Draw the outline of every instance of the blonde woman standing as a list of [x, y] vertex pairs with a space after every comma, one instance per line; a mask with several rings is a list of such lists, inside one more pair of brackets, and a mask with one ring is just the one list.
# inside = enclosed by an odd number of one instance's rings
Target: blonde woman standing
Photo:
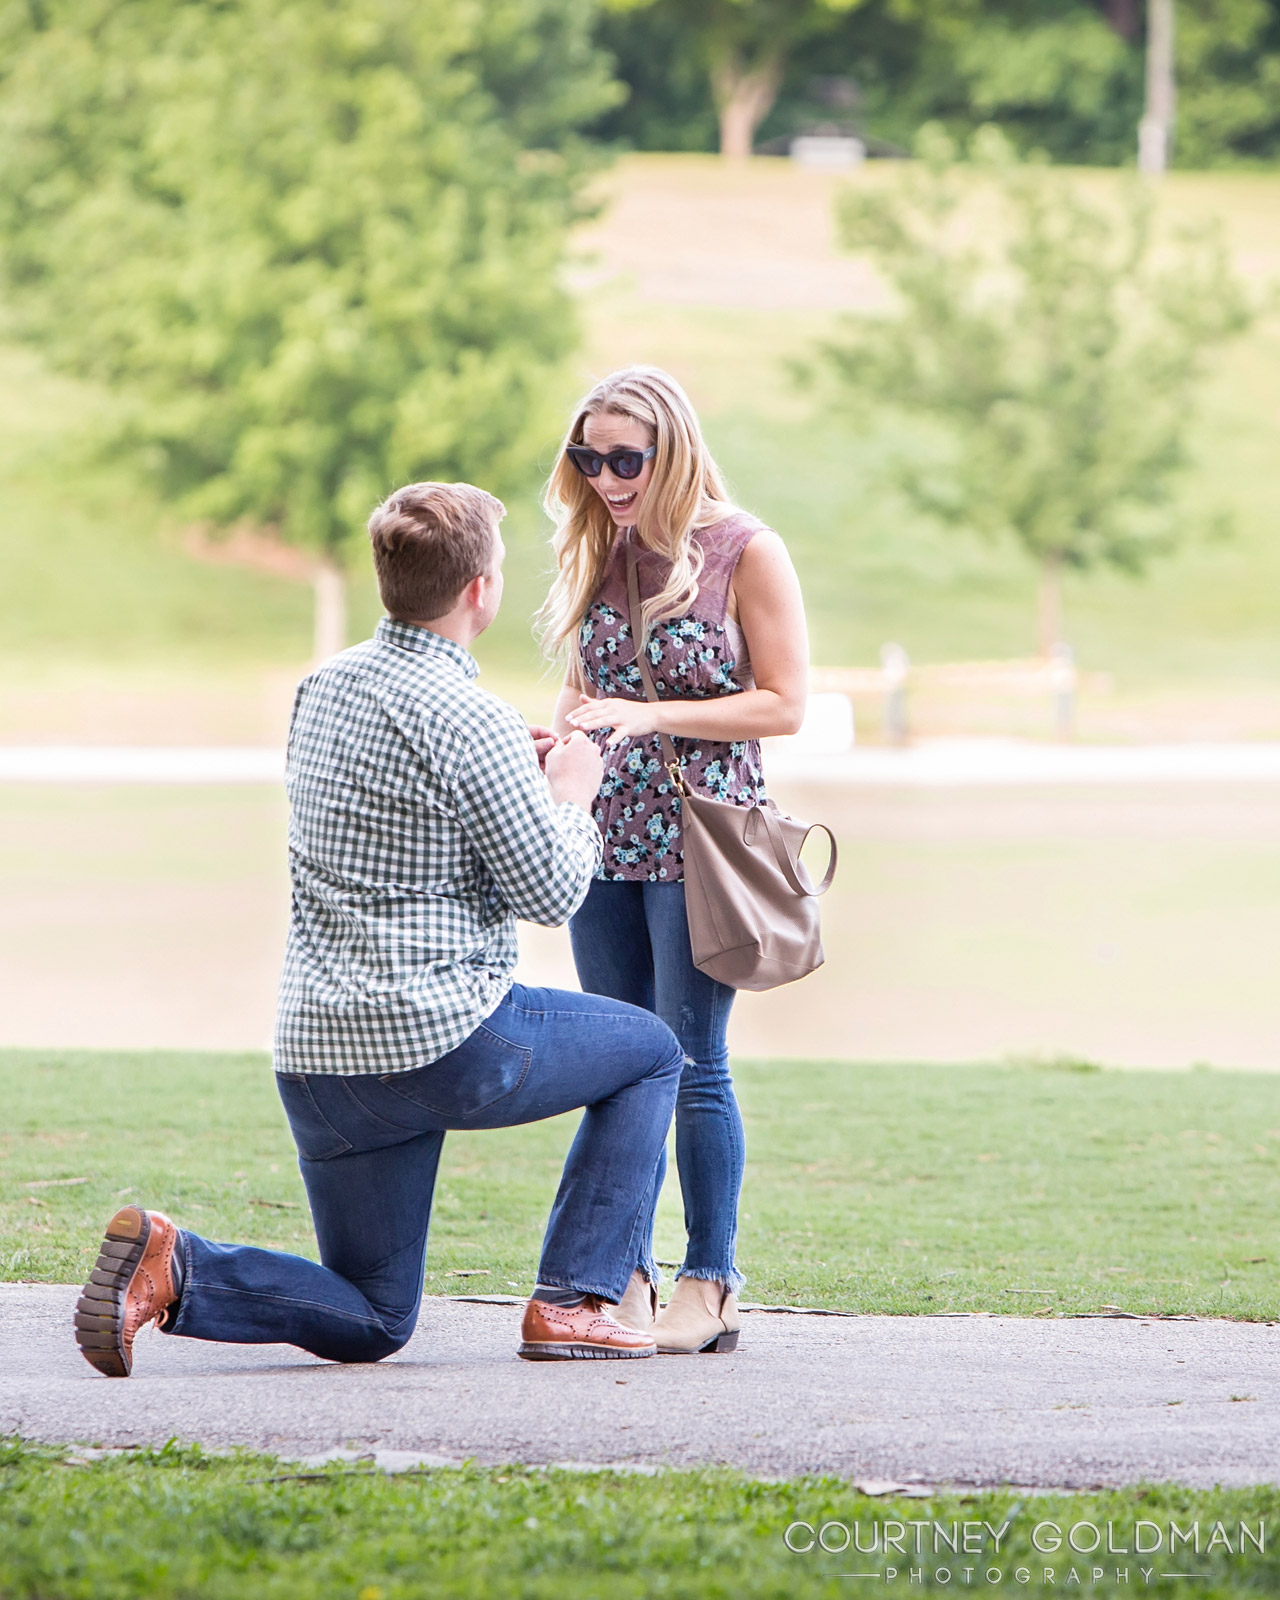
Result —
[[[676, 1151], [689, 1242], [670, 1302], [659, 1314], [652, 1248], [653, 1215], [666, 1166], [664, 1153], [640, 1217], [635, 1270], [617, 1317], [628, 1326], [653, 1332], [661, 1353], [735, 1349], [739, 1328], [736, 1293], [743, 1281], [735, 1260], [737, 1210], [744, 1163], [744, 1132], [729, 1070], [726, 1029], [734, 992], [693, 967], [685, 912], [680, 802], [664, 766], [658, 733], [673, 738], [687, 787], [721, 801], [747, 806], [765, 797], [758, 739], [797, 731], [805, 705], [808, 647], [800, 585], [780, 536], [734, 506], [687, 397], [673, 377], [654, 367], [631, 367], [602, 380], [578, 406], [547, 490], [558, 572], [542, 613], [546, 644], [570, 663], [553, 722], [559, 736], [579, 727], [604, 747], [605, 775], [593, 813], [604, 839], [603, 865], [570, 929], [582, 989], [644, 1007], [668, 1022], [687, 1056], [676, 1111]], [[660, 700], [645, 699], [628, 613], [627, 548], [636, 551], [645, 648]]]

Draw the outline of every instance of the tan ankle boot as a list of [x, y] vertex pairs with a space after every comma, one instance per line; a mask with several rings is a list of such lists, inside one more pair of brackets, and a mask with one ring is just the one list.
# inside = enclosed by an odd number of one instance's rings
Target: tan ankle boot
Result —
[[671, 1299], [658, 1315], [652, 1329], [660, 1353], [728, 1353], [738, 1346], [740, 1319], [736, 1295], [721, 1283], [680, 1276], [677, 1280]]
[[632, 1331], [648, 1334], [652, 1332], [658, 1308], [658, 1298], [656, 1286], [650, 1283], [638, 1268], [633, 1273], [623, 1297], [612, 1313], [614, 1320]]

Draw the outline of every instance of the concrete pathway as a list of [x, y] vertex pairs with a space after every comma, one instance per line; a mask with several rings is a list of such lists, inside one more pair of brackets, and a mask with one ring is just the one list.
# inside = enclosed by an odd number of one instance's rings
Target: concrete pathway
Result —
[[876, 1492], [893, 1483], [1087, 1487], [1166, 1479], [1201, 1487], [1280, 1481], [1280, 1326], [1122, 1319], [1037, 1320], [993, 1317], [886, 1318], [747, 1314], [740, 1350], [729, 1356], [532, 1365], [515, 1359], [519, 1307], [427, 1299], [416, 1336], [399, 1356], [373, 1367], [327, 1365], [290, 1348], [213, 1345], [143, 1333], [131, 1381], [101, 1379], [79, 1356], [70, 1333], [75, 1288], [4, 1284], [0, 1289], [0, 1429], [43, 1441], [157, 1446], [173, 1436], [215, 1447], [245, 1446], [299, 1459], [356, 1451], [391, 1468], [452, 1461], [656, 1465], [726, 1463], [764, 1477], [833, 1472]]
[[[1170, 745], [1070, 745], [1000, 738], [939, 738], [919, 741], [904, 749], [861, 747], [839, 754], [810, 753], [786, 740], [769, 742], [768, 771], [774, 781], [855, 788], [865, 786], [945, 788], [1086, 785], [1280, 783], [1280, 743], [1190, 743]], [[279, 784], [284, 776], [283, 748], [247, 746], [0, 746], [0, 783]]]

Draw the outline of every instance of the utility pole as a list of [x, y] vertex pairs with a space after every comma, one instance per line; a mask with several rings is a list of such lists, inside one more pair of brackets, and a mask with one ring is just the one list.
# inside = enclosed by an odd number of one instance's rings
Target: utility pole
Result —
[[1147, 0], [1146, 100], [1144, 115], [1139, 126], [1138, 145], [1138, 169], [1143, 173], [1158, 176], [1167, 169], [1171, 147], [1175, 113], [1176, 93], [1174, 62], [1175, 0]]

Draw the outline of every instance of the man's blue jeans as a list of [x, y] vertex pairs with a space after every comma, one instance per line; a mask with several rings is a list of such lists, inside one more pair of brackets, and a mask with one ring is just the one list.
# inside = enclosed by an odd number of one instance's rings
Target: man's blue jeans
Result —
[[517, 1126], [585, 1106], [545, 1234], [537, 1281], [618, 1301], [636, 1264], [645, 1264], [657, 1164], [669, 1128], [684, 1057], [671, 1029], [647, 1011], [589, 994], [517, 986], [457, 1050], [421, 1069], [385, 1075], [280, 1075], [277, 1081], [299, 1153], [322, 1264], [281, 1252], [215, 1242], [184, 1232], [186, 1283], [170, 1333], [238, 1343], [289, 1343], [336, 1361], [374, 1361], [402, 1347], [413, 1332], [420, 1303], [432, 1196], [445, 1130]]
[[[676, 1152], [689, 1244], [678, 1275], [723, 1282], [736, 1289], [744, 1282], [735, 1261], [738, 1204], [745, 1163], [745, 1138], [730, 1071], [726, 1033], [735, 991], [702, 973], [693, 965], [683, 883], [595, 880], [569, 926], [578, 978], [585, 990], [653, 1011], [676, 1033], [686, 1057], [676, 1108]], [[664, 1150], [653, 1190], [655, 1206], [665, 1172]], [[645, 1262], [652, 1254], [652, 1217], [646, 1237]]]

